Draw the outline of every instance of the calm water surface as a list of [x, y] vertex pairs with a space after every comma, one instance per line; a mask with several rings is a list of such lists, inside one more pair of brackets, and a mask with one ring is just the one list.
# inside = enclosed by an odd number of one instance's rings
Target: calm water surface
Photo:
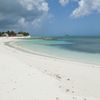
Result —
[[93, 64], [99, 64], [100, 66], [100, 38], [98, 37], [88, 37], [90, 38], [86, 37], [82, 38], [83, 37], [72, 37], [68, 38], [64, 38], [63, 40], [63, 38], [55, 40], [51, 40], [37, 39], [22, 39], [22, 40], [15, 43], [15, 44], [23, 46], [23, 47], [40, 53], [45, 55], [49, 55], [49, 56], [61, 58], [69, 60], [77, 61]]

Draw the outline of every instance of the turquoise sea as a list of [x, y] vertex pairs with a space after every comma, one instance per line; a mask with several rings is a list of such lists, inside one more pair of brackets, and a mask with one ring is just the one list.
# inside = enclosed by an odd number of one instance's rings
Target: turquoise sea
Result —
[[21, 47], [26, 48], [33, 51], [34, 53], [34, 51], [38, 53], [43, 55], [48, 56], [64, 59], [75, 61], [83, 62], [91, 64], [95, 64], [100, 65], [100, 37], [57, 37], [53, 38], [49, 37], [51, 38], [41, 38], [37, 39], [39, 38], [22, 39], [19, 41], [15, 42], [16, 45], [20, 45]]

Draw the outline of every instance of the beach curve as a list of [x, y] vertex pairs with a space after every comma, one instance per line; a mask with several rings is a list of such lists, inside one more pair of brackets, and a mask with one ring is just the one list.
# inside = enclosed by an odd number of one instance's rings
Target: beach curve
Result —
[[[72, 100], [99, 100], [100, 97], [99, 92], [100, 94], [99, 87], [100, 81], [99, 77], [97, 80], [100, 70], [94, 67], [95, 66], [89, 67], [87, 67], [91, 65], [86, 64], [82, 64], [77, 62], [73, 62], [65, 61], [53, 58], [49, 58], [49, 57], [45, 59], [45, 57], [43, 56], [31, 54], [26, 53], [18, 50], [14, 48], [11, 48], [5, 45], [4, 46], [4, 42], [13, 41], [13, 39], [0, 39], [0, 42], [2, 42], [0, 47], [0, 51], [1, 59], [0, 59], [2, 63], [0, 63], [1, 74], [0, 81], [0, 87], [2, 91], [0, 93], [1, 94], [0, 98], [3, 100], [7, 99], [5, 100], [23, 100], [21, 99], [28, 100], [26, 99], [34, 100], [32, 99], [39, 100], [46, 100], [44, 99], [53, 100], [67, 100], [65, 99]], [[48, 74], [49, 76], [45, 75]], [[21, 91], [21, 92], [18, 91], [22, 90]]]

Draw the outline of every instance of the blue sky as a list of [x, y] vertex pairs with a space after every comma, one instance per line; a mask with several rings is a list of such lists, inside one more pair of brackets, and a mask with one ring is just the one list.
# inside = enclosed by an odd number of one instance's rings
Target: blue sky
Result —
[[42, 35], [63, 35], [67, 34], [72, 35], [100, 35], [100, 0], [0, 0], [0, 30], [3, 31], [11, 30], [20, 31], [27, 31], [33, 34]]
[[[84, 16], [79, 16], [81, 17], [75, 18], [71, 17], [71, 15], [72, 11], [79, 5], [75, 2], [71, 2], [65, 6], [63, 8], [58, 2], [57, 4], [57, 0], [55, 0], [55, 3], [54, 0], [50, 0], [49, 2], [50, 6], [50, 13], [54, 15], [54, 19], [51, 19], [54, 21], [50, 24], [51, 23], [46, 23], [43, 28], [44, 29], [45, 29], [43, 33], [56, 34], [60, 34], [58, 35], [64, 34], [79, 35], [100, 35], [100, 13], [94, 12], [88, 15]], [[46, 30], [45, 28], [46, 26]]]

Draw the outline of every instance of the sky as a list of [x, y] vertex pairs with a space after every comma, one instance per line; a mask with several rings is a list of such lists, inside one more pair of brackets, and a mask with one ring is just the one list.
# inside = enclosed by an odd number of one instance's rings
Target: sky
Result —
[[0, 31], [14, 30], [15, 31], [25, 31], [30, 33], [34, 35], [63, 35], [67, 34], [72, 35], [100, 35], [100, 0], [0, 0]]

